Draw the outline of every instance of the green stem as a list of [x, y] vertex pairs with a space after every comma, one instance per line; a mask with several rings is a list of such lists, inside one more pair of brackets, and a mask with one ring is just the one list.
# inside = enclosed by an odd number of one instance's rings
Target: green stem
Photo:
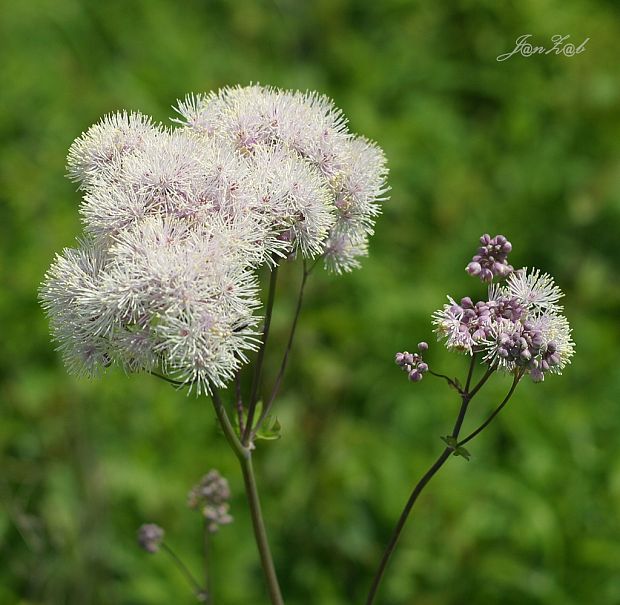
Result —
[[172, 548], [168, 546], [165, 542], [161, 543], [161, 548], [172, 560], [190, 585], [197, 598], [202, 601], [204, 600], [204, 592], [202, 588], [188, 568]]
[[436, 377], [444, 379], [445, 381], [461, 395], [463, 395], [464, 391], [462, 388], [460, 388], [456, 381], [444, 374], [438, 373], [430, 369], [429, 368], [428, 373]]
[[276, 572], [271, 553], [262, 513], [252, 462], [252, 457], [249, 451], [247, 457], [240, 460], [242, 469], [246, 493], [248, 500], [256, 541], [260, 556], [265, 579], [267, 583], [272, 605], [283, 605], [284, 602], [281, 593]]
[[476, 353], [472, 353], [472, 356], [470, 364], [467, 378], [465, 387], [464, 388], [464, 392], [468, 392], [470, 387], [473, 374], [475, 366], [476, 357]]
[[516, 374], [510, 389], [504, 399], [483, 424], [482, 424], [465, 438], [457, 443], [457, 447], [462, 446], [473, 439], [487, 427], [509, 401], [517, 386], [523, 374]]
[[253, 437], [269, 414], [281, 385], [287, 365], [293, 342], [299, 317], [302, 309], [304, 293], [307, 280], [314, 265], [309, 270], [304, 259], [303, 266], [303, 272], [298, 295], [296, 307], [290, 330], [285, 352], [268, 402], [264, 406], [252, 434]]
[[[396, 547], [402, 532], [414, 505], [424, 488], [445, 463], [454, 451], [453, 447], [446, 447], [434, 463], [426, 472], [415, 486], [399, 518], [384, 552], [377, 571], [375, 575], [365, 605], [372, 605], [390, 559]], [[495, 371], [495, 367], [490, 367], [471, 392], [462, 392], [460, 409], [451, 434], [452, 439], [457, 441], [470, 401]], [[473, 365], [473, 360], [469, 370], [471, 374]], [[471, 376], [468, 376], [468, 384], [471, 380]]]
[[240, 441], [229, 419], [218, 391], [212, 386], [212, 399], [218, 419], [228, 442], [240, 463], [244, 480], [245, 489], [251, 515], [255, 538], [259, 552], [261, 563], [271, 600], [272, 605], [284, 605], [269, 545], [262, 513], [257, 486], [252, 464], [252, 455], [250, 449]]
[[204, 573], [205, 575], [205, 590], [208, 601], [210, 605], [213, 605], [212, 586], [211, 580], [210, 557], [211, 546], [210, 541], [209, 523], [207, 519], [204, 519], [203, 536]]
[[249, 443], [253, 427], [253, 421], [257, 403], [259, 387], [261, 382], [264, 359], [271, 322], [275, 298], [278, 270], [278, 265], [276, 264], [271, 272], [264, 324], [262, 342], [260, 347], [258, 353], [253, 376], [250, 399], [248, 406], [248, 414], [245, 429], [242, 434], [242, 442], [246, 447]]

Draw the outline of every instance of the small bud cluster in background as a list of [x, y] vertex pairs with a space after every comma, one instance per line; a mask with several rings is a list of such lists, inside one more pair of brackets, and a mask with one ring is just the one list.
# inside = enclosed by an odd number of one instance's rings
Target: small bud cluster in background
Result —
[[[528, 374], [534, 382], [541, 382], [547, 374], [559, 374], [570, 361], [574, 350], [570, 326], [558, 302], [563, 295], [551, 276], [536, 269], [523, 268], [515, 271], [508, 261], [508, 255], [512, 250], [512, 244], [502, 235], [491, 237], [487, 233], [479, 239], [482, 245], [466, 268], [467, 273], [489, 283], [486, 299], [475, 302], [468, 296], [461, 298], [459, 302], [448, 296], [449, 303], [433, 314], [433, 323], [439, 339], [444, 341], [446, 348], [471, 355], [480, 354], [481, 360], [490, 367], [510, 373]], [[428, 369], [418, 354], [398, 353], [395, 362], [406, 371], [412, 381], [420, 381], [423, 372], [420, 367]]]
[[228, 482], [217, 470], [211, 470], [203, 477], [199, 483], [192, 488], [188, 495], [188, 506], [193, 509], [200, 510], [207, 522], [207, 527], [209, 532], [213, 533], [217, 532], [220, 526], [229, 524], [233, 521], [233, 517], [229, 513], [230, 506], [229, 502], [231, 495]]
[[148, 524], [144, 524], [138, 529], [137, 536], [138, 543], [141, 548], [147, 552], [153, 554], [159, 551], [160, 546], [163, 540], [165, 532], [161, 527], [155, 524], [150, 523]]
[[178, 104], [178, 127], [170, 129], [139, 113], [119, 113], [104, 117], [75, 141], [68, 154], [68, 173], [84, 193], [80, 211], [86, 232], [76, 248], [67, 248], [53, 261], [40, 292], [43, 305], [49, 314], [52, 332], [70, 371], [91, 376], [116, 363], [129, 372], [158, 370], [201, 391], [224, 386], [248, 360], [247, 352], [256, 349], [261, 337], [255, 312], [260, 305], [257, 269], [296, 255], [310, 260], [322, 257], [327, 268], [338, 273], [358, 267], [388, 188], [384, 153], [376, 144], [349, 131], [345, 116], [324, 96], [256, 86], [226, 88], [206, 95], [189, 96]]
[[403, 371], [407, 372], [409, 380], [413, 382], [418, 382], [422, 380], [423, 376], [428, 370], [428, 366], [424, 361], [421, 354], [428, 349], [428, 344], [425, 342], [419, 342], [418, 347], [419, 353], [400, 352], [396, 354], [395, 359], [396, 364], [403, 369]]

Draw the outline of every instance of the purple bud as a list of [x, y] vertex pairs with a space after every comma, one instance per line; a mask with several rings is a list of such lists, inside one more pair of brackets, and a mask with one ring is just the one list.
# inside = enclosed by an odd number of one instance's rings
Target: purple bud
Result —
[[418, 364], [417, 368], [420, 373], [424, 373], [428, 371], [428, 365], [424, 362], [422, 362]]
[[538, 368], [535, 368], [531, 370], [530, 374], [531, 378], [535, 383], [542, 382], [544, 379], [544, 372], [542, 371]]
[[428, 343], [424, 341], [421, 342], [417, 344], [418, 348], [421, 351], [427, 351], [429, 347]]
[[475, 307], [471, 298], [467, 296], [468, 297], [463, 297], [461, 300], [461, 306], [465, 309], [472, 309]]
[[466, 272], [470, 275], [475, 276], [479, 274], [482, 268], [480, 264], [478, 262], [472, 261], [466, 267]]
[[480, 239], [481, 245], [466, 268], [467, 273], [474, 276], [478, 276], [483, 282], [491, 282], [495, 276], [506, 277], [513, 271], [513, 267], [508, 264], [507, 258], [512, 249], [510, 242], [502, 234], [491, 238], [489, 234], [484, 234]]
[[395, 363], [399, 366], [404, 364], [404, 354], [400, 352], [395, 355]]
[[418, 382], [422, 380], [423, 377], [421, 373], [416, 369], [414, 369], [409, 375], [409, 380], [414, 382]]
[[493, 274], [491, 270], [484, 268], [486, 269], [482, 269], [479, 275], [482, 281], [485, 282], [491, 282], [493, 278]]

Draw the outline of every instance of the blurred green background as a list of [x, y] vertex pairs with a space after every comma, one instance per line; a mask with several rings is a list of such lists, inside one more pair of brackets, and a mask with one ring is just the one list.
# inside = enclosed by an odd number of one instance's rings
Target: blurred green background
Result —
[[[236, 461], [217, 430], [208, 401], [185, 396], [151, 377], [113, 371], [97, 382], [69, 378], [49, 340], [47, 324], [36, 298], [38, 285], [54, 254], [79, 235], [78, 194], [64, 175], [65, 154], [73, 139], [105, 113], [119, 109], [140, 110], [166, 122], [177, 97], [230, 84], [255, 82], [325, 92], [345, 111], [354, 130], [378, 141], [389, 157], [391, 194], [362, 270], [340, 278], [319, 271], [312, 278], [293, 361], [276, 411], [284, 427], [282, 440], [261, 444], [255, 459], [269, 528], [287, 604], [361, 604], [385, 541], [413, 483], [437, 455], [458, 407], [454, 393], [430, 377], [413, 387], [393, 363], [394, 352], [432, 338], [429, 316], [449, 294], [483, 296], [483, 288], [462, 271], [482, 232], [505, 233], [514, 244], [513, 265], [536, 265], [553, 274], [566, 293], [566, 312], [573, 325], [578, 354], [563, 377], [551, 377], [541, 385], [524, 384], [495, 424], [471, 445], [472, 462], [453, 458], [424, 494], [391, 565], [378, 602], [387, 605], [620, 604], [620, 389], [619, 356], [620, 114], [620, 5], [612, 1], [561, 0], [414, 2], [404, 0], [236, 1], [133, 1], [28, 0], [2, 3], [0, 22], [0, 326], [0, 604], [151, 605], [195, 602], [179, 574], [162, 555], [150, 556], [136, 548], [135, 531], [142, 522], [153, 521], [165, 527], [168, 541], [198, 574], [201, 569], [201, 518], [186, 508], [186, 491], [212, 466], [231, 480], [235, 522], [215, 536], [213, 562], [215, 604], [267, 603]], [[547, 46], [553, 34], [569, 34], [576, 43], [590, 37], [585, 53], [573, 58], [552, 55], [496, 61], [525, 32]], [[275, 319], [275, 341], [268, 367], [273, 376], [293, 304], [299, 266], [286, 268]], [[510, 384], [499, 376], [474, 405], [465, 429], [476, 426]], [[435, 369], [463, 375], [466, 361], [433, 345], [428, 356]]]

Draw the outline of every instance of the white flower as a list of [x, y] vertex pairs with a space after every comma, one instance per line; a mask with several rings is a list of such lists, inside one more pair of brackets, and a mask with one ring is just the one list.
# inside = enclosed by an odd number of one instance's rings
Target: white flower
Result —
[[[243, 156], [261, 155], [260, 149], [266, 146], [280, 150], [294, 160], [301, 158], [317, 171], [328, 194], [324, 199], [325, 210], [321, 213], [317, 204], [303, 204], [315, 210], [303, 230], [292, 233], [303, 256], [311, 257], [320, 252], [325, 254], [325, 265], [336, 272], [347, 271], [359, 266], [359, 257], [367, 254], [368, 236], [372, 234], [375, 217], [379, 214], [379, 204], [386, 199], [386, 186], [387, 171], [383, 151], [373, 143], [361, 137], [356, 137], [348, 131], [344, 116], [328, 98], [314, 93], [300, 93], [259, 86], [243, 87], [225, 88], [209, 95], [189, 96], [179, 104], [180, 123], [193, 132], [209, 140], [221, 140], [231, 145]], [[320, 234], [328, 226], [323, 248], [318, 246], [318, 240], [312, 233]], [[308, 184], [313, 190], [320, 186], [318, 182]]]
[[560, 311], [563, 306], [556, 304], [564, 295], [560, 288], [556, 286], [552, 277], [547, 274], [543, 274], [537, 269], [530, 269], [524, 268], [510, 274], [507, 279], [503, 289], [507, 296], [514, 297], [523, 305], [529, 309], [536, 312], [549, 311]]
[[100, 294], [100, 279], [108, 258], [106, 251], [89, 240], [84, 240], [78, 249], [66, 249], [56, 257], [46, 276], [40, 291], [42, 305], [49, 315], [52, 334], [70, 371], [82, 375], [94, 375], [110, 362], [108, 343], [104, 336], [109, 327], [102, 319], [105, 310]]
[[74, 141], [67, 160], [69, 175], [85, 193], [80, 210], [87, 238], [76, 249], [63, 251], [48, 272], [40, 293], [56, 338], [71, 369], [91, 374], [115, 362], [128, 371], [160, 369], [200, 391], [229, 382], [259, 341], [257, 269], [296, 254], [308, 259], [324, 256], [325, 266], [339, 273], [359, 266], [359, 258], [367, 253], [368, 239], [387, 189], [384, 153], [373, 143], [350, 133], [342, 114], [326, 96], [255, 86], [228, 88], [203, 96], [189, 96], [179, 105], [182, 127], [168, 130], [140, 113], [108, 115]]
[[87, 188], [97, 178], [107, 174], [108, 178], [112, 178], [116, 171], [121, 167], [123, 159], [138, 151], [150, 140], [158, 135], [160, 129], [153, 124], [151, 118], [139, 113], [120, 112], [106, 116], [80, 136], [72, 145], [68, 153], [67, 164], [68, 175], [71, 180], [79, 182], [82, 188]]

